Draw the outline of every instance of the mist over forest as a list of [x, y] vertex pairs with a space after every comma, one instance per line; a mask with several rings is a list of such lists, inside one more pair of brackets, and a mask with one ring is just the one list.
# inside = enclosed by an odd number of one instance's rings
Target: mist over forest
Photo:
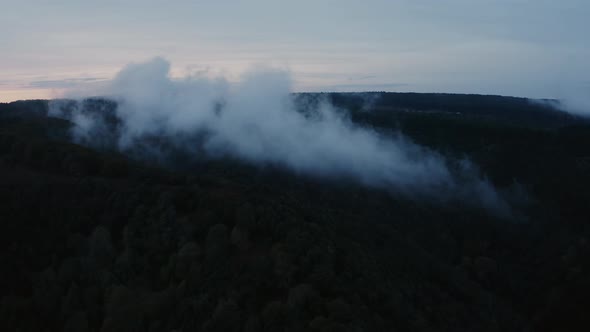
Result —
[[0, 104], [0, 255], [3, 271], [0, 275], [0, 328], [9, 331], [560, 331], [584, 331], [590, 324], [586, 313], [589, 306], [590, 121], [558, 101], [484, 95], [373, 92], [355, 93], [293, 93], [290, 75], [281, 70], [259, 69], [246, 73], [238, 83], [202, 77], [170, 79], [168, 61], [158, 58], [123, 68], [114, 79], [81, 97], [74, 89], [60, 99], [20, 101]]
[[214, 1], [198, 0], [52, 1], [0, 0], [0, 332], [538, 332], [590, 332], [590, 0], [462, 0]]

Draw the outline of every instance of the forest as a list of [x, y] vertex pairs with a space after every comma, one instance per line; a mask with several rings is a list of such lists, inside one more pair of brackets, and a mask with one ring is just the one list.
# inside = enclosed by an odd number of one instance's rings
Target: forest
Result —
[[[343, 179], [307, 176], [274, 164], [261, 167], [232, 156], [188, 160], [181, 154], [163, 162], [71, 139], [73, 121], [50, 114], [50, 100], [31, 100], [0, 104], [0, 330], [6, 331], [371, 331], [588, 331], [590, 327], [590, 129], [590, 120], [558, 110], [558, 101], [495, 96], [372, 92], [368, 93], [301, 93], [292, 95], [298, 106], [329, 100], [355, 125], [386, 135], [402, 134], [413, 142], [454, 160], [469, 159], [493, 186], [510, 197], [512, 213], [504, 217], [459, 201], [437, 202]], [[118, 108], [117, 102], [98, 98], [84, 100], [90, 113]], [[103, 116], [116, 127], [116, 120], [107, 111]]]

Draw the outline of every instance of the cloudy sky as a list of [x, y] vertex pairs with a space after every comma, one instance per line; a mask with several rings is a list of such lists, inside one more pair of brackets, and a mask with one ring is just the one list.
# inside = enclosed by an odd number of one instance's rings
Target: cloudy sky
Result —
[[292, 71], [297, 91], [418, 91], [482, 93], [551, 98], [561, 98], [574, 91], [590, 91], [590, 1], [586, 0], [354, 0], [310, 0], [282, 1], [272, 0], [174, 1], [130, 0], [124, 1], [0, 0], [0, 101], [58, 96], [63, 89], [108, 80], [126, 64], [161, 56], [171, 61], [173, 76], [182, 77], [188, 73], [225, 76], [235, 80], [250, 66], [269, 65]]

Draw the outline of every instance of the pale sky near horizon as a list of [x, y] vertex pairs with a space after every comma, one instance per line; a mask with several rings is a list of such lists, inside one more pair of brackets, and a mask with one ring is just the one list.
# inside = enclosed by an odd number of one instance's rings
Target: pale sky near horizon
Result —
[[569, 94], [590, 92], [590, 1], [584, 0], [420, 0], [310, 1], [233, 0], [201, 1], [108, 0], [96, 1], [14, 1], [0, 0], [0, 101], [58, 96], [65, 89], [112, 78], [124, 65], [161, 56], [172, 62], [172, 76], [181, 77], [188, 73], [206, 72], [210, 75], [223, 75], [234, 81], [250, 66], [264, 64], [286, 69], [292, 72], [296, 91], [405, 91], [497, 94], [541, 98], [564, 98]]

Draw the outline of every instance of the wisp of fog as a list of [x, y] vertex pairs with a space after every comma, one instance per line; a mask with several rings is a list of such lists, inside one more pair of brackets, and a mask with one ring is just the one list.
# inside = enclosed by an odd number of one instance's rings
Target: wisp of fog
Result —
[[590, 89], [582, 90], [584, 89], [578, 89], [576, 90], [571, 90], [567, 96], [559, 101], [557, 108], [568, 113], [588, 118], [590, 117]]
[[341, 112], [325, 101], [316, 105], [313, 110], [301, 111], [295, 104], [290, 76], [288, 71], [264, 68], [256, 68], [244, 74], [238, 83], [230, 83], [227, 79], [188, 75], [181, 79], [170, 79], [170, 63], [160, 57], [147, 62], [128, 65], [103, 87], [84, 93], [103, 96], [116, 102], [114, 117], [119, 121], [115, 137], [105, 118], [84, 110], [83, 103], [77, 103], [73, 110], [65, 113], [62, 100], [50, 103], [50, 114], [67, 118], [75, 124], [73, 129], [74, 139], [81, 143], [100, 145], [106, 140], [113, 144], [122, 152], [131, 152], [139, 150], [143, 153], [159, 154], [162, 140], [195, 156], [195, 158], [229, 156], [257, 165], [279, 165], [299, 174], [332, 178], [348, 178], [369, 186], [389, 189], [408, 194], [433, 197], [437, 200], [457, 199], [470, 201], [489, 210], [507, 212], [508, 206], [490, 183], [479, 175], [476, 166], [466, 160], [459, 163], [459, 173], [450, 170], [448, 161], [438, 153], [413, 143], [400, 134], [385, 134], [354, 124]]

